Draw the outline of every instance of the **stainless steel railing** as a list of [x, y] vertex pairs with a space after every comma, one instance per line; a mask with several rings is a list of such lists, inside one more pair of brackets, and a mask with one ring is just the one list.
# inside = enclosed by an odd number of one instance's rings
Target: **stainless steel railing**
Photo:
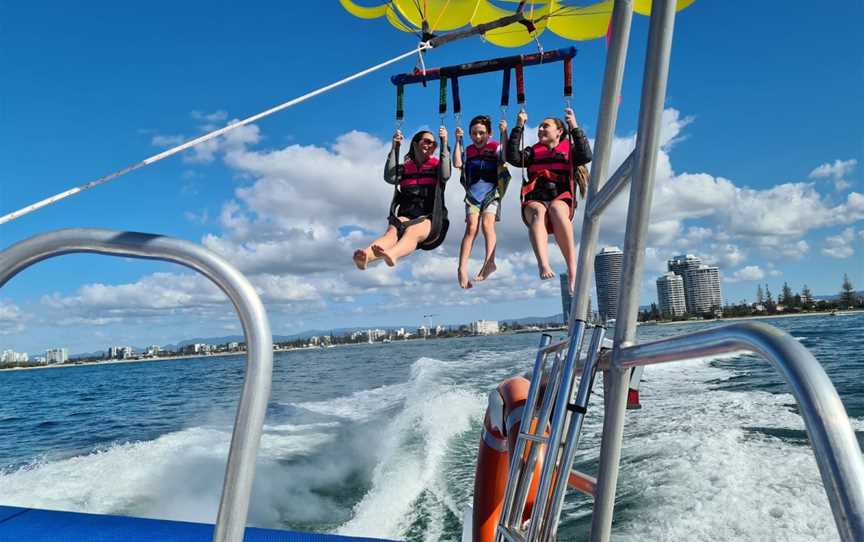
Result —
[[613, 354], [613, 370], [621, 371], [634, 367], [739, 351], [748, 351], [766, 359], [783, 376], [799, 406], [841, 540], [848, 542], [864, 540], [864, 460], [846, 412], [836, 390], [819, 362], [807, 349], [791, 336], [767, 324], [750, 322], [731, 325], [620, 349]]
[[232, 436], [222, 494], [213, 537], [213, 542], [239, 542], [243, 539], [254, 477], [256, 459], [271, 387], [272, 371], [272, 336], [267, 316], [259, 297], [250, 283], [239, 271], [218, 255], [192, 242], [157, 235], [97, 229], [65, 229], [38, 235], [15, 244], [0, 253], [0, 288], [21, 271], [43, 260], [69, 253], [91, 253], [174, 262], [199, 272], [216, 284], [231, 300], [240, 318], [247, 344], [247, 367]]

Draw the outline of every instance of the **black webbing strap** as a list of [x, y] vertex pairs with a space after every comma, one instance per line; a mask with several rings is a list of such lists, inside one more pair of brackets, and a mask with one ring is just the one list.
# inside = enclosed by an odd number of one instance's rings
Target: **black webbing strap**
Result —
[[442, 117], [446, 114], [447, 110], [447, 77], [441, 77], [440, 80], [439, 103], [439, 113]]
[[572, 58], [568, 57], [564, 59], [564, 96], [568, 98], [572, 97]]
[[401, 85], [397, 85], [396, 104], [396, 117], [397, 121], [402, 121], [404, 118], [404, 108], [403, 104], [404, 100], [404, 85], [400, 84]]
[[524, 105], [525, 101], [525, 94], [524, 75], [523, 66], [522, 62], [515, 65], [516, 78], [517, 100], [518, 105]]
[[453, 104], [453, 112], [455, 116], [461, 114], [461, 103], [459, 91], [459, 85], [457, 77], [451, 77], [451, 88]]
[[574, 403], [568, 403], [567, 406], [567, 410], [573, 412], [579, 413], [582, 414], [586, 414], [587, 412], [587, 408]]
[[505, 108], [509, 106], [510, 98], [510, 84], [511, 72], [510, 68], [503, 69], [503, 78], [501, 96], [501, 107]]

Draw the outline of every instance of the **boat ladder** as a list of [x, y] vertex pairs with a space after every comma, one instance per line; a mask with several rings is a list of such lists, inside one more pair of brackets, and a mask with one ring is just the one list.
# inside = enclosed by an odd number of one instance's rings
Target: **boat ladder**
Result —
[[[550, 335], [542, 336], [533, 371], [527, 399], [522, 412], [522, 420], [511, 456], [511, 462], [496, 538], [502, 542], [519, 542], [548, 539], [547, 533], [555, 533], [567, 484], [591, 496], [596, 480], [591, 476], [571, 470], [606, 332], [603, 326], [591, 326], [582, 321], [577, 321], [566, 338], [552, 345]], [[537, 499], [531, 509], [531, 522], [522, 522], [531, 486], [537, 483]], [[581, 376], [575, 396], [571, 401], [573, 383], [579, 361], [582, 361]], [[580, 356], [587, 329], [592, 331], [586, 355]], [[535, 467], [542, 453], [542, 467], [538, 482], [534, 480]], [[553, 359], [552, 363], [546, 363], [551, 355]]]

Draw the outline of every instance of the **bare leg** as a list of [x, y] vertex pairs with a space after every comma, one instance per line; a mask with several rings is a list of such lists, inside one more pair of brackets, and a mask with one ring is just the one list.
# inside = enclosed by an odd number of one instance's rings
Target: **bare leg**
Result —
[[531, 201], [523, 209], [523, 214], [528, 225], [529, 231], [529, 238], [537, 260], [540, 278], [544, 280], [550, 279], [555, 276], [549, 264], [548, 257], [548, 234], [545, 227], [545, 222], [546, 208], [542, 203]]
[[479, 214], [469, 213], [466, 218], [466, 230], [461, 244], [458, 267], [457, 269], [458, 281], [461, 288], [466, 289], [471, 288], [473, 284], [469, 281], [467, 270], [468, 261], [478, 230]]
[[365, 270], [369, 264], [379, 258], [373, 251], [373, 247], [377, 246], [385, 248], [391, 248], [397, 241], [397, 232], [395, 227], [389, 226], [386, 232], [372, 243], [365, 248], [356, 250], [353, 255], [353, 260], [358, 269]]
[[495, 229], [495, 223], [496, 215], [493, 213], [484, 213], [482, 216], [482, 227], [485, 243], [485, 248], [486, 252], [483, 266], [475, 279], [477, 281], [483, 281], [498, 269], [495, 263], [495, 254], [497, 239]]
[[550, 206], [549, 213], [555, 237], [566, 263], [570, 290], [572, 293], [575, 287], [576, 265], [576, 258], [573, 228], [572, 223], [569, 217], [569, 207], [562, 201], [555, 201]]
[[394, 266], [399, 259], [411, 253], [416, 249], [418, 244], [427, 238], [431, 232], [431, 220], [424, 220], [420, 223], [408, 227], [405, 233], [392, 248], [386, 249], [373, 245], [372, 250], [380, 257], [384, 259], [385, 263], [389, 266]]

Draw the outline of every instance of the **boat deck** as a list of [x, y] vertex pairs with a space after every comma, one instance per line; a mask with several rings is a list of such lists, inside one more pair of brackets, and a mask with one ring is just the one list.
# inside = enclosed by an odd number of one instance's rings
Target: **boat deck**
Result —
[[[206, 524], [139, 518], [0, 506], [0, 540], [7, 541], [46, 542], [207, 542], [212, 540], [214, 525]], [[285, 531], [248, 527], [243, 541], [250, 542], [381, 542], [377, 539]]]

